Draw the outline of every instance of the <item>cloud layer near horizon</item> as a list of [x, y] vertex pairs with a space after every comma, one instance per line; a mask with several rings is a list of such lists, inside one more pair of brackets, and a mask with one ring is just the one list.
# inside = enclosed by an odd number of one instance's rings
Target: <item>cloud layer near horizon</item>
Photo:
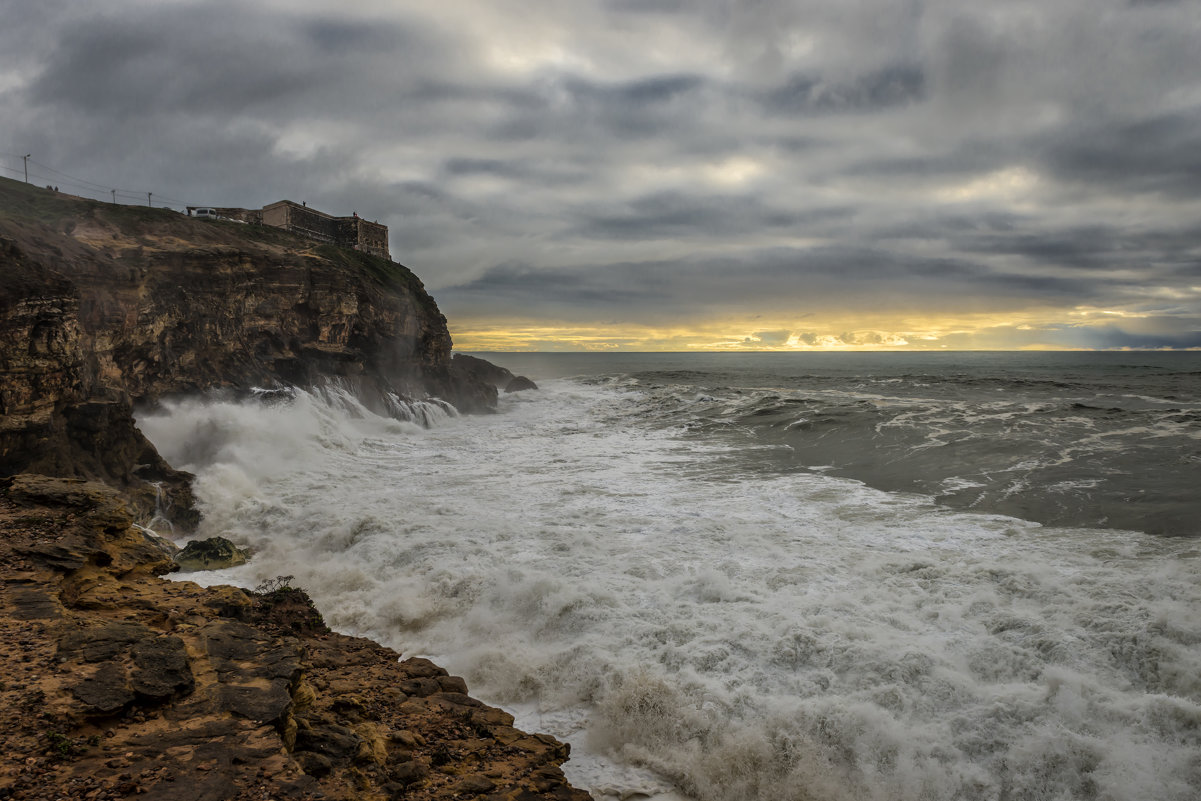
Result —
[[82, 176], [100, 187], [135, 189], [194, 204], [259, 206], [286, 196], [341, 215], [353, 210], [391, 226], [393, 256], [420, 274], [450, 319], [457, 343], [468, 348], [1081, 347], [1201, 347], [1201, 35], [1201, 17], [1190, 2], [1103, 0], [985, 3], [873, 0], [859, 4], [602, 0], [531, 5], [508, 0], [356, 3], [114, 0], [103, 4], [1, 1], [0, 46], [0, 163], [11, 178], [31, 152], [41, 184]]

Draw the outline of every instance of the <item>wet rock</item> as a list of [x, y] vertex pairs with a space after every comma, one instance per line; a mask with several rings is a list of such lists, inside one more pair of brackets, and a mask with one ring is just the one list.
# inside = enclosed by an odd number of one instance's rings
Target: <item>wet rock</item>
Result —
[[449, 675], [445, 669], [426, 659], [418, 657], [414, 657], [403, 661], [401, 664], [407, 674], [414, 677], [429, 677], [433, 678], [447, 676]]
[[88, 564], [89, 559], [100, 553], [99, 549], [91, 547], [76, 538], [64, 538], [64, 541], [55, 543], [40, 543], [16, 549], [18, 553], [29, 558], [36, 563], [57, 569], [64, 572], [76, 571]]
[[175, 556], [179, 553], [181, 549], [168, 539], [157, 534], [153, 531], [145, 529], [138, 529], [147, 544], [169, 559], [174, 560]]
[[356, 754], [362, 741], [360, 737], [347, 727], [332, 724], [298, 731], [296, 739], [296, 750], [314, 752], [321, 754], [332, 759], [348, 758]]
[[222, 684], [218, 690], [218, 695], [220, 708], [250, 720], [261, 722], [274, 722], [281, 719], [289, 709], [291, 702], [291, 697], [284, 682], [277, 681], [263, 686]]
[[437, 693], [441, 692], [441, 686], [435, 678], [418, 678], [412, 679], [402, 682], [398, 685], [402, 692], [410, 696], [417, 697], [428, 697]]
[[225, 537], [212, 537], [204, 540], [191, 540], [174, 558], [182, 571], [188, 572], [206, 570], [214, 570], [238, 566], [246, 563], [250, 557], [247, 551], [235, 545]]
[[[228, 661], [246, 661], [251, 659], [264, 649], [266, 640], [262, 633], [247, 625], [233, 621], [216, 621], [204, 627], [202, 633], [206, 652], [215, 660]], [[222, 662], [217, 662], [219, 670]]]
[[135, 695], [129, 686], [124, 668], [119, 664], [111, 662], [103, 665], [91, 676], [86, 678], [74, 687], [73, 695], [94, 711], [104, 714], [114, 713], [134, 701]]
[[224, 679], [234, 682], [243, 682], [253, 679], [278, 680], [288, 684], [298, 677], [300, 670], [300, 650], [296, 640], [274, 638], [259, 630], [240, 622], [229, 620], [211, 622], [202, 629], [204, 648], [219, 673]]
[[407, 785], [417, 781], [427, 775], [428, 771], [423, 765], [415, 761], [411, 760], [405, 762], [401, 762], [391, 767], [389, 771], [389, 777], [403, 785]]
[[318, 778], [327, 776], [331, 772], [333, 765], [333, 761], [328, 757], [322, 754], [310, 751], [306, 752], [297, 753], [295, 757], [302, 770], [307, 774]]
[[86, 662], [98, 662], [112, 659], [133, 644], [156, 637], [156, 632], [143, 624], [128, 622], [110, 622], [71, 632], [62, 637], [59, 641], [57, 655], [60, 660], [81, 659]]
[[472, 721], [480, 725], [495, 727], [512, 727], [514, 723], [514, 717], [510, 714], [499, 709], [486, 706], [472, 712], [471, 717]]
[[436, 700], [449, 705], [472, 708], [482, 708], [484, 703], [463, 693], [444, 692], [438, 695]]
[[473, 774], [463, 777], [455, 786], [456, 792], [469, 796], [476, 796], [485, 793], [490, 792], [495, 789], [496, 783], [487, 777], [479, 774]]
[[504, 393], [511, 393], [530, 390], [538, 390], [537, 385], [530, 379], [524, 376], [516, 376], [505, 386]]
[[44, 590], [35, 588], [14, 591], [11, 596], [11, 602], [14, 608], [13, 617], [19, 620], [45, 620], [61, 617], [63, 609], [59, 601]]
[[164, 636], [136, 643], [132, 650], [134, 667], [130, 683], [134, 692], [152, 699], [166, 699], [177, 693], [184, 694], [191, 692], [195, 683], [189, 664], [185, 644], [181, 638], [174, 636]]
[[462, 677], [456, 676], [443, 676], [436, 679], [442, 691], [449, 693], [458, 693], [465, 694], [469, 691], [466, 682]]
[[87, 514], [91, 521], [105, 527], [127, 528], [132, 521], [124, 500], [118, 491], [103, 484], [79, 479], [55, 477], [31, 473], [24, 473], [13, 477], [8, 496], [15, 502], [24, 506], [40, 505], [49, 507], [74, 509]]
[[501, 367], [481, 358], [470, 356], [465, 354], [457, 353], [452, 356], [452, 368], [455, 372], [496, 387], [505, 386], [515, 378], [514, 374], [506, 368]]

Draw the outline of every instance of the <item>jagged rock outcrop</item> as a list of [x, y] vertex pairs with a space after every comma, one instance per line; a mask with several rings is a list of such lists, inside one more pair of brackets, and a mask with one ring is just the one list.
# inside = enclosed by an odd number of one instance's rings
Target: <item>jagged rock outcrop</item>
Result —
[[30, 260], [11, 240], [0, 239], [0, 476], [27, 471], [38, 473], [96, 478], [127, 490], [148, 518], [157, 507], [164, 487], [175, 503], [174, 520], [189, 528], [197, 519], [192, 507], [191, 476], [169, 467], [135, 425], [129, 396], [117, 387], [107, 387], [98, 382], [87, 352], [87, 339], [79, 322], [79, 291], [66, 277]]
[[465, 354], [454, 354], [452, 361], [452, 373], [464, 376], [477, 383], [481, 383], [496, 389], [502, 389], [507, 393], [537, 389], [536, 383], [524, 376], [516, 376], [509, 370], [483, 359]]
[[570, 749], [552, 738], [515, 730], [511, 715], [468, 697], [465, 681], [423, 659], [408, 659], [367, 640], [330, 633], [304, 593], [283, 583], [260, 593], [161, 580], [171, 561], [131, 525], [130, 511], [117, 491], [95, 483], [25, 475], [0, 483], [0, 634], [6, 645], [0, 654], [0, 798], [23, 800], [150, 798], [160, 801], [307, 801], [488, 798], [492, 801], [587, 801], [588, 795], [569, 786], [559, 767]]
[[506, 394], [511, 393], [538, 389], [537, 385], [532, 380], [525, 376], [517, 376], [507, 384], [504, 390]]
[[224, 537], [217, 536], [201, 540], [191, 540], [173, 556], [175, 562], [183, 572], [221, 569], [245, 564], [249, 559], [250, 554], [245, 550]]
[[465, 411], [483, 411], [496, 403], [496, 387], [451, 366], [451, 342], [444, 318], [418, 278], [402, 265], [361, 253], [315, 243], [276, 229], [196, 220], [166, 210], [115, 205], [75, 199], [0, 178], [0, 475], [29, 471], [100, 479], [126, 490], [147, 518], [163, 500], [153, 485], [165, 490], [176, 524], [192, 524], [189, 477], [172, 471], [135, 428], [132, 409], [170, 395], [224, 389], [236, 392], [281, 385], [310, 386], [333, 380], [345, 382], [366, 402], [386, 409], [386, 396], [441, 397]]

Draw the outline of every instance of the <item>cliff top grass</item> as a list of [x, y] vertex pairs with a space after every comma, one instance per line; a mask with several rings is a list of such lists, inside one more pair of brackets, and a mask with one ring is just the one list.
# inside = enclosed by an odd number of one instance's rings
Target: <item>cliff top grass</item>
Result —
[[[0, 177], [0, 231], [21, 241], [23, 235], [39, 230], [69, 235], [79, 226], [91, 223], [133, 239], [168, 237], [204, 245], [242, 246], [246, 241], [304, 251], [307, 241], [278, 229], [220, 221], [198, 220], [169, 209], [108, 203], [74, 196]], [[137, 244], [152, 244], [144, 241]]]
[[108, 203], [79, 197], [0, 177], [0, 235], [10, 237], [23, 246], [42, 244], [49, 237], [67, 236], [79, 241], [115, 249], [177, 250], [192, 247], [226, 247], [244, 250], [264, 250], [279, 255], [319, 258], [370, 276], [383, 285], [424, 293], [424, 285], [409, 269], [392, 261], [336, 246], [317, 243], [298, 235], [269, 226], [192, 218], [170, 209]]

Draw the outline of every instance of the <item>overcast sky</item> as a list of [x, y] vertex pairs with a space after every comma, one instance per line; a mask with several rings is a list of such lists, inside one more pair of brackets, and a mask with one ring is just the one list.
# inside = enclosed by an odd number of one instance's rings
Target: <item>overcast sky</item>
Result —
[[457, 347], [476, 349], [1201, 347], [1201, 8], [1196, 0], [969, 0], [713, 1], [659, 0], [383, 0], [226, 2], [222, 0], [0, 0], [0, 175], [22, 178], [22, 155], [32, 153], [31, 180], [85, 191], [66, 176], [88, 179], [97, 198], [112, 187], [185, 203], [256, 207], [286, 197], [338, 215], [358, 214], [390, 225], [392, 257], [418, 273], [448, 316]]

